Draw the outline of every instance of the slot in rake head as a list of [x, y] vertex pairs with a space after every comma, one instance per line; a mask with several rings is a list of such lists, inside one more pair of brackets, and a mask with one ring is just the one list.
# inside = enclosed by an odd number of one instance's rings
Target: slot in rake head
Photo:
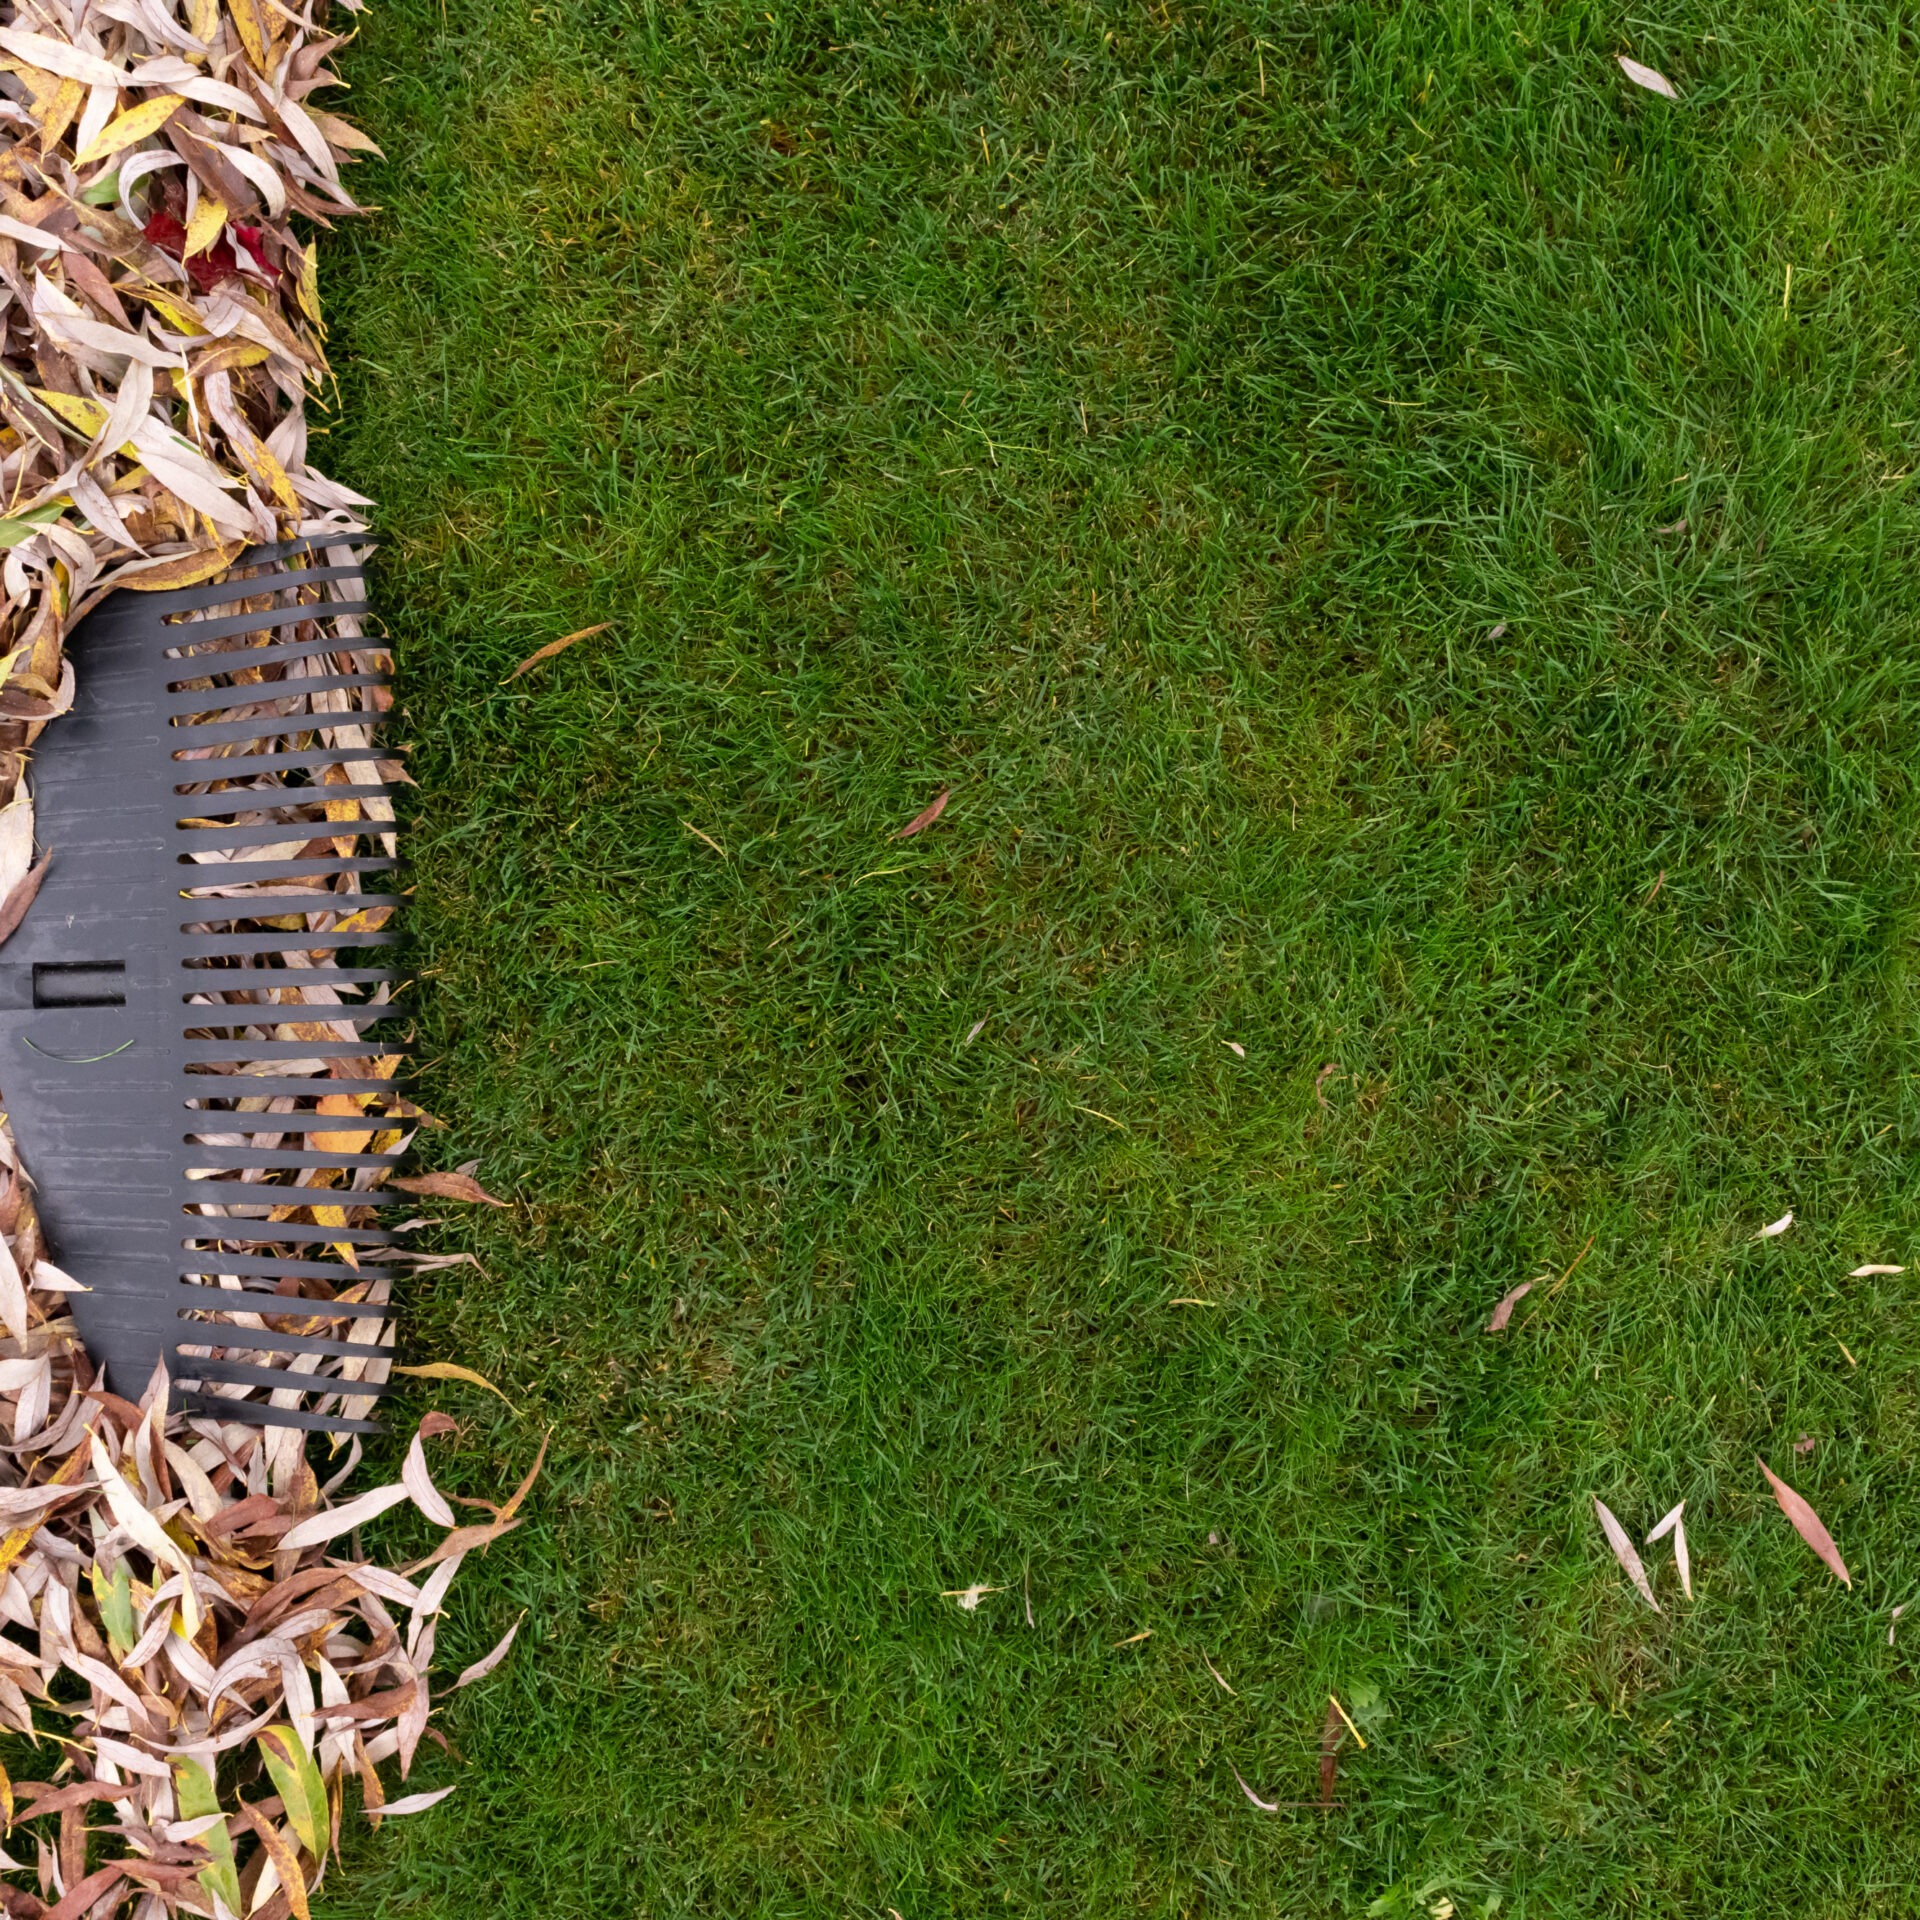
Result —
[[389, 1383], [391, 1258], [399, 1250], [376, 1210], [405, 1200], [370, 1187], [399, 1158], [409, 1131], [385, 1024], [402, 1014], [391, 960], [394, 852], [392, 751], [377, 738], [389, 704], [386, 645], [366, 633], [365, 538], [332, 535], [248, 551], [221, 582], [163, 593], [115, 592], [74, 631], [75, 707], [45, 733], [31, 769], [39, 840], [52, 856], [36, 899], [0, 956], [0, 1084], [54, 1258], [89, 1290], [72, 1299], [78, 1328], [109, 1387], [132, 1400], [163, 1359], [187, 1410], [258, 1423], [361, 1432]]

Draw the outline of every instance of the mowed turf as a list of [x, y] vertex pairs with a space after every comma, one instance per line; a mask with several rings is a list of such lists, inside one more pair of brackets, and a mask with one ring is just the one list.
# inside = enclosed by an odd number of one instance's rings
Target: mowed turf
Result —
[[[1655, 17], [1578, 4], [790, 4], [379, 0], [345, 66], [385, 158], [357, 176], [384, 210], [324, 252], [342, 410], [318, 457], [376, 499], [411, 757], [427, 1153], [512, 1199], [443, 1230], [482, 1260], [413, 1289], [409, 1344], [490, 1375], [515, 1403], [435, 1385], [466, 1434], [437, 1444], [450, 1487], [498, 1499], [552, 1434], [526, 1526], [465, 1570], [440, 1642], [446, 1678], [527, 1613], [506, 1666], [451, 1704], [414, 1785], [461, 1784], [444, 1806], [354, 1842], [328, 1916], [1241, 1916], [1904, 1915], [1920, 1877], [1920, 1686], [1888, 1611], [1920, 1595], [1920, 1273], [1850, 1280], [1854, 1265], [1917, 1259], [1915, 957], [1920, 17], [1910, 5], [1677, 3]], [[1638, 1534], [1685, 1496], [1695, 1600], [1654, 1548], [1655, 1615], [1606, 1551], [1594, 1495]], [[1854, 1576], [1845, 1590], [1787, 1527], [1756, 1454], [1820, 1509]], [[1332, 1692], [1360, 1723], [1321, 1807], [1321, 1732]], [[1669, 75], [1677, 106], [1628, 84], [1617, 51]], [[608, 628], [509, 683], [538, 645], [601, 621]], [[1505, 1290], [1540, 1275], [1503, 1336], [1481, 1330]], [[891, 836], [947, 787], [935, 826]]]

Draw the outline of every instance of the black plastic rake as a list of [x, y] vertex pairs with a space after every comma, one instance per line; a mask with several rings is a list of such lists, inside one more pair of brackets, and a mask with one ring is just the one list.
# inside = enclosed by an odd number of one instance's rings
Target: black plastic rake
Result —
[[89, 1290], [72, 1296], [78, 1330], [111, 1389], [136, 1398], [162, 1358], [187, 1410], [255, 1423], [365, 1432], [389, 1368], [388, 1229], [345, 1224], [356, 1209], [405, 1201], [355, 1185], [395, 1162], [404, 1124], [375, 1112], [399, 1087], [383, 1066], [397, 1051], [376, 1029], [398, 1013], [386, 915], [398, 896], [360, 889], [395, 868], [388, 749], [375, 740], [388, 703], [385, 646], [365, 634], [364, 537], [335, 535], [247, 552], [220, 583], [164, 592], [117, 591], [79, 625], [69, 642], [78, 676], [74, 709], [45, 730], [32, 767], [38, 838], [52, 856], [36, 900], [0, 955], [0, 1100], [11, 1117], [53, 1259]]

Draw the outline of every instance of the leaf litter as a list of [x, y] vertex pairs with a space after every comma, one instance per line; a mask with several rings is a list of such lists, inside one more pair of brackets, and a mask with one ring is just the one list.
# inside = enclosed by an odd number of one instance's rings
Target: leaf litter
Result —
[[951, 788], [943, 788], [931, 803], [897, 832], [893, 837], [903, 839], [916, 836], [938, 820], [946, 808], [951, 796]]
[[[207, 1182], [202, 1216], [293, 1223], [341, 1258], [337, 1277], [286, 1282], [301, 1311], [267, 1317], [208, 1312], [199, 1355], [263, 1370], [289, 1386], [208, 1384], [192, 1414], [174, 1406], [163, 1370], [134, 1402], [95, 1373], [65, 1297], [84, 1285], [53, 1265], [10, 1130], [0, 1121], [0, 1538], [0, 1726], [49, 1745], [55, 1780], [0, 1781], [0, 1807], [37, 1842], [35, 1887], [0, 1883], [0, 1903], [15, 1920], [161, 1920], [184, 1914], [306, 1920], [336, 1843], [350, 1775], [370, 1820], [424, 1811], [452, 1788], [388, 1799], [378, 1771], [391, 1761], [404, 1781], [431, 1723], [434, 1638], [460, 1562], [512, 1528], [532, 1475], [485, 1527], [454, 1527], [421, 1445], [453, 1428], [443, 1415], [421, 1421], [402, 1483], [336, 1500], [362, 1457], [357, 1437], [322, 1481], [299, 1429], [218, 1417], [221, 1403], [267, 1399], [360, 1418], [393, 1372], [387, 1307], [395, 1268], [356, 1251], [383, 1168], [230, 1169]], [[292, 224], [359, 212], [342, 170], [375, 145], [314, 97], [339, 83], [322, 0], [129, 0], [104, 7], [18, 0], [0, 29], [0, 566], [0, 938], [17, 929], [57, 848], [34, 864], [33, 801], [20, 775], [40, 734], [76, 697], [66, 638], [110, 590], [259, 583], [187, 618], [182, 649], [209, 683], [234, 669], [196, 657], [260, 645], [261, 635], [193, 637], [193, 621], [283, 607], [248, 547], [303, 540], [329, 566], [351, 565], [368, 503], [309, 464], [305, 400], [329, 378], [316, 248]], [[399, 761], [366, 756], [389, 702], [387, 649], [326, 590], [272, 638], [302, 641], [296, 660], [251, 671], [254, 716], [281, 720], [182, 788], [236, 828], [285, 827], [285, 846], [249, 846], [249, 859], [294, 858], [309, 842], [394, 855], [392, 801], [327, 795], [362, 780], [405, 782]], [[304, 950], [298, 934], [373, 932], [390, 918], [346, 872], [288, 913], [289, 884], [224, 871], [230, 852], [200, 851], [186, 899], [214, 901], [235, 927], [287, 929], [294, 952], [251, 955], [262, 979], [214, 999], [277, 1002], [274, 1022], [231, 1030], [262, 1045], [262, 1061], [233, 1060], [218, 1091], [241, 1113], [295, 1109], [243, 1096], [248, 1072], [306, 1073], [343, 1082], [313, 1109], [348, 1124], [307, 1135], [321, 1152], [400, 1152], [425, 1116], [392, 1090], [400, 1058], [335, 1059], [389, 989], [343, 995], [336, 960]], [[332, 1548], [344, 1532], [407, 1499], [444, 1532], [427, 1582]], [[358, 1306], [350, 1352], [303, 1373], [288, 1350], [248, 1347], [248, 1332], [308, 1332], [342, 1301]], [[293, 750], [318, 755], [310, 787], [290, 791], [249, 761]], [[83, 1810], [98, 1801], [117, 1816], [90, 1846]], [[507, 1656], [511, 1634], [460, 1677], [470, 1682]], [[447, 1364], [413, 1371], [491, 1384]]]

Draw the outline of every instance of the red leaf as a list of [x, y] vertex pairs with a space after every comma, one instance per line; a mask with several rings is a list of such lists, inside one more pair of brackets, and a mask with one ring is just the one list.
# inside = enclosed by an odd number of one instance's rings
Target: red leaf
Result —
[[1843, 1584], [1851, 1588], [1850, 1575], [1830, 1533], [1816, 1512], [1802, 1496], [1783, 1482], [1756, 1456], [1757, 1460], [1772, 1489], [1778, 1505], [1803, 1539]]
[[920, 813], [896, 833], [895, 838], [906, 838], [916, 835], [934, 823], [944, 811], [950, 798], [951, 788], [943, 788], [933, 801]]

